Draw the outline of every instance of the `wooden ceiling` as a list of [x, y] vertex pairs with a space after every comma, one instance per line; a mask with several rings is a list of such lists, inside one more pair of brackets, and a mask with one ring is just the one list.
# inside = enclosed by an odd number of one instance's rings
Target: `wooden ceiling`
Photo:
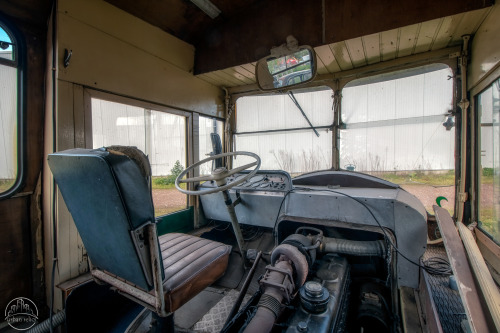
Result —
[[[440, 29], [443, 34], [448, 33], [449, 24], [453, 29], [459, 24], [451, 19], [455, 15], [491, 6], [494, 0], [314, 0], [310, 1], [298, 0], [210, 0], [222, 12], [213, 20], [189, 0], [104, 0], [136, 16], [193, 45], [196, 51], [194, 73], [202, 74], [251, 63], [268, 54], [270, 49], [283, 43], [288, 35], [294, 35], [300, 43], [322, 48], [324, 66], [330, 71], [334, 71], [337, 65], [340, 69], [356, 67], [361, 63], [372, 62], [379, 58], [391, 57], [393, 53], [399, 54], [420, 52], [425, 47], [428, 34]], [[240, 76], [236, 75], [237, 80], [246, 82], [247, 74], [243, 70]], [[442, 44], [443, 37], [436, 36], [439, 40], [438, 45]], [[324, 54], [327, 49], [331, 48], [331, 54]], [[385, 44], [388, 38], [394, 44]], [[427, 26], [420, 23], [430, 21]], [[446, 17], [453, 22], [442, 20]], [[473, 28], [463, 30], [473, 32]], [[374, 36], [382, 32], [388, 32], [378, 36]], [[327, 60], [334, 56], [335, 61]]]
[[[318, 56], [318, 70], [320, 74], [334, 73], [406, 56], [461, 44], [462, 34], [474, 34], [490, 10], [494, 0], [313, 0], [210, 0], [222, 12], [213, 20], [189, 0], [103, 0], [195, 46], [195, 76], [218, 86], [231, 87], [255, 83], [254, 64], [260, 58], [267, 55], [270, 49], [285, 42], [286, 36], [294, 35], [300, 43], [314, 46]], [[1, 0], [0, 12], [18, 21], [22, 21], [45, 29], [53, 0]]]
[[[399, 28], [328, 44], [315, 47], [318, 64], [318, 74], [332, 74], [403, 57], [441, 49], [461, 45], [463, 35], [473, 35], [490, 12], [491, 8], [477, 10], [436, 19]], [[233, 87], [256, 83], [254, 74], [255, 62], [250, 63], [198, 75], [198, 77], [216, 86]]]

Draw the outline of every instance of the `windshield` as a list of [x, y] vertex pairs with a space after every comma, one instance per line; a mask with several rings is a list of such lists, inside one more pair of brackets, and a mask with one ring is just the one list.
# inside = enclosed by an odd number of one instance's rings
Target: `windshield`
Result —
[[[299, 91], [292, 94], [279, 94], [260, 96], [251, 96], [238, 99], [236, 104], [237, 118], [235, 139], [236, 151], [250, 151], [258, 154], [262, 161], [261, 170], [272, 170], [279, 169], [284, 170], [294, 176], [313, 171], [331, 168], [332, 162], [332, 134], [331, 129], [333, 121], [332, 98], [332, 89], [324, 88], [319, 90]], [[239, 158], [234, 162], [237, 167], [245, 163], [244, 158]]]
[[[342, 90], [341, 113], [337, 143], [332, 135], [334, 118], [333, 91], [326, 88], [318, 90], [298, 91], [294, 93], [244, 97], [237, 100], [235, 149], [257, 153], [262, 158], [262, 169], [282, 169], [294, 176], [318, 170], [334, 169], [334, 142], [339, 146], [339, 169], [367, 173], [401, 185], [405, 189], [418, 197], [430, 213], [434, 204], [441, 205], [453, 214], [454, 190], [454, 177], [455, 122], [453, 108], [453, 72], [446, 65], [434, 64], [351, 81]], [[235, 161], [235, 165], [242, 165], [246, 161]]]

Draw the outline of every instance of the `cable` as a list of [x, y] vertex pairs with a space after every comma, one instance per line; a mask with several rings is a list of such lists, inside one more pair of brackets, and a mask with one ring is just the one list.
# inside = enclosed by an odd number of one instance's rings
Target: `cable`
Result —
[[[410, 259], [397, 248], [392, 241], [388, 236], [384, 228], [381, 224], [368, 206], [363, 202], [359, 199], [345, 193], [329, 189], [323, 189], [301, 188], [296, 188], [288, 192], [295, 190], [332, 192], [349, 198], [359, 203], [366, 208], [366, 209], [380, 228], [382, 231], [389, 244], [394, 248], [396, 252], [409, 262], [416, 266], [423, 269], [430, 274], [436, 275], [441, 274], [444, 269], [442, 265], [444, 265], [443, 263], [439, 264], [442, 266], [437, 266], [437, 261], [432, 261], [430, 265], [422, 265]], [[281, 204], [279, 209], [278, 214], [284, 201], [286, 197], [289, 193], [287, 193]]]
[[289, 194], [295, 190], [295, 188], [291, 188], [293, 189], [288, 190], [284, 197], [283, 198], [280, 204], [275, 221], [273, 228], [273, 235], [275, 239], [275, 246], [277, 246], [277, 233], [276, 229], [279, 216], [284, 202], [286, 198]]
[[440, 276], [448, 276], [453, 274], [450, 264], [446, 259], [439, 257], [432, 257], [430, 258], [422, 261], [423, 264], [429, 274]]

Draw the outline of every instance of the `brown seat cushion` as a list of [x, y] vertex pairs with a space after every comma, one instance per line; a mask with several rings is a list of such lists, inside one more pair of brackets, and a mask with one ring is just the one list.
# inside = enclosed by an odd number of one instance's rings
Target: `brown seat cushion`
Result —
[[165, 275], [163, 285], [165, 296], [165, 307], [167, 312], [173, 312], [205, 288], [210, 285], [223, 275], [227, 267], [229, 255], [231, 247], [221, 243], [185, 234], [171, 233], [159, 236], [160, 249], [162, 256]]

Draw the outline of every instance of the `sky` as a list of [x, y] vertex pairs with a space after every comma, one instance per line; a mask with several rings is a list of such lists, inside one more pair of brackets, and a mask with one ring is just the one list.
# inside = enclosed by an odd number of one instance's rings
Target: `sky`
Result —
[[[5, 31], [0, 26], [0, 41], [12, 42], [11, 41], [11, 40]], [[5, 50], [7, 51], [11, 51], [13, 47], [9, 46], [10, 47]]]

